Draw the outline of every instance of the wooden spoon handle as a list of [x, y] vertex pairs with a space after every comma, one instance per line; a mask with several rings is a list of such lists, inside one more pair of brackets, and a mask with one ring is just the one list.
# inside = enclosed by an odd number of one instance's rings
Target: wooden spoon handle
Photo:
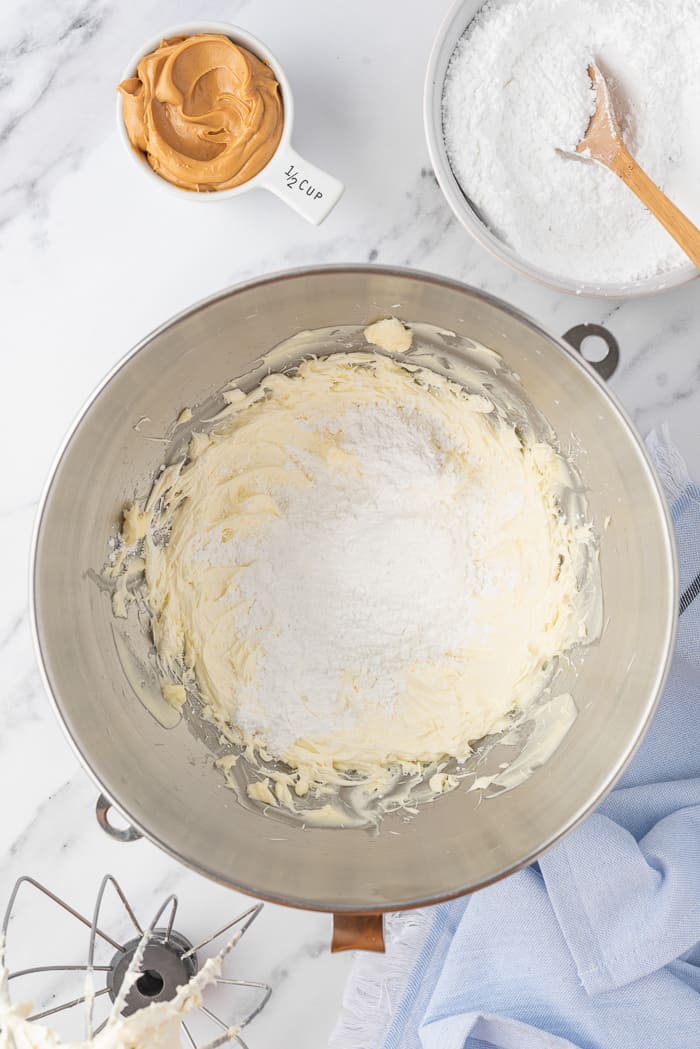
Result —
[[619, 149], [611, 160], [609, 166], [646, 206], [700, 270], [700, 231], [668, 198], [646, 174], [624, 147]]

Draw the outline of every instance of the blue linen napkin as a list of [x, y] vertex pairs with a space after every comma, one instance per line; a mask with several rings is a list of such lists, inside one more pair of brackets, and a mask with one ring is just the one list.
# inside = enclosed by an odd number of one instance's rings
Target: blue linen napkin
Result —
[[593, 815], [535, 865], [469, 897], [420, 912], [393, 916], [388, 925], [388, 948], [386, 958], [358, 958], [346, 992], [343, 1014], [331, 1040], [332, 1049], [669, 1049], [698, 1049], [700, 1042], [700, 488], [690, 483], [680, 457], [664, 430], [647, 441], [671, 506], [680, 562], [681, 613], [674, 661], [661, 704], [643, 745], [616, 788]]

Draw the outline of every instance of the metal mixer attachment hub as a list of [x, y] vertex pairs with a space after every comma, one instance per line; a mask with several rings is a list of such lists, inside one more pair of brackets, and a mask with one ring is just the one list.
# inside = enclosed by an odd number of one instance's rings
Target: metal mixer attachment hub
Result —
[[[175, 996], [177, 989], [187, 983], [198, 970], [197, 957], [192, 944], [177, 931], [158, 927], [153, 932], [144, 950], [140, 965], [141, 973], [127, 995], [122, 1015], [130, 1015], [154, 1002], [171, 1000]], [[137, 936], [125, 943], [122, 950], [114, 954], [105, 980], [110, 999], [114, 1002], [141, 943], [141, 937]]]

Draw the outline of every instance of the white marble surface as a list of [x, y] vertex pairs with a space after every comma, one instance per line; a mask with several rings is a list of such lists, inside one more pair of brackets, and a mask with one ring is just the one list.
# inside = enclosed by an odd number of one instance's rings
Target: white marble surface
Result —
[[[95, 790], [63, 739], [44, 695], [32, 649], [27, 610], [28, 549], [37, 500], [56, 447], [75, 412], [105, 371], [144, 333], [198, 298], [246, 277], [306, 263], [357, 261], [411, 265], [461, 278], [514, 302], [559, 334], [580, 321], [605, 322], [620, 340], [622, 363], [613, 386], [643, 432], [666, 419], [694, 474], [700, 476], [700, 284], [645, 301], [621, 303], [568, 298], [522, 280], [486, 255], [451, 218], [429, 169], [421, 118], [422, 82], [428, 51], [449, 0], [367, 0], [330, 5], [324, 0], [141, 0], [9, 0], [0, 7], [0, 341], [2, 355], [4, 480], [0, 494], [0, 531], [4, 576], [0, 593], [0, 813], [0, 902], [20, 873], [30, 873], [88, 909], [103, 871], [118, 874], [145, 919], [157, 900], [174, 889], [181, 897], [183, 931], [197, 938], [234, 912], [242, 900], [183, 869], [146, 842], [121, 847], [105, 838], [94, 821]], [[263, 191], [206, 207], [159, 193], [128, 162], [114, 130], [114, 88], [127, 57], [146, 39], [175, 23], [206, 16], [237, 22], [263, 38], [284, 63], [295, 93], [297, 149], [347, 182], [346, 196], [325, 224], [316, 230]], [[269, 906], [234, 960], [233, 969], [273, 983], [273, 999], [246, 1036], [252, 1049], [292, 1044], [314, 1049], [325, 1044], [339, 1004], [349, 959], [328, 956], [329, 918]], [[18, 952], [39, 962], [69, 960], [46, 908], [27, 906], [22, 910]]]

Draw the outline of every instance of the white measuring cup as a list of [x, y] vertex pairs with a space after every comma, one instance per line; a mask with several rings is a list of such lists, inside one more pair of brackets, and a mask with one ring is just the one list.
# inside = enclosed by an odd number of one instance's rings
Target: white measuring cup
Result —
[[220, 34], [250, 51], [270, 67], [280, 86], [283, 105], [284, 121], [282, 133], [277, 149], [264, 168], [246, 182], [233, 188], [203, 192], [191, 191], [172, 184], [154, 171], [143, 153], [132, 146], [123, 121], [121, 95], [117, 99], [117, 126], [119, 135], [129, 154], [144, 174], [167, 191], [192, 200], [206, 201], [230, 199], [257, 188], [264, 188], [276, 195], [306, 219], [317, 226], [324, 220], [341, 197], [344, 187], [340, 181], [301, 157], [291, 145], [294, 111], [292, 92], [283, 68], [265, 45], [250, 33], [234, 25], [220, 22], [192, 22], [171, 27], [152, 38], [132, 57], [123, 74], [122, 80], [135, 76], [138, 63], [144, 56], [154, 51], [162, 40], [204, 34]]

